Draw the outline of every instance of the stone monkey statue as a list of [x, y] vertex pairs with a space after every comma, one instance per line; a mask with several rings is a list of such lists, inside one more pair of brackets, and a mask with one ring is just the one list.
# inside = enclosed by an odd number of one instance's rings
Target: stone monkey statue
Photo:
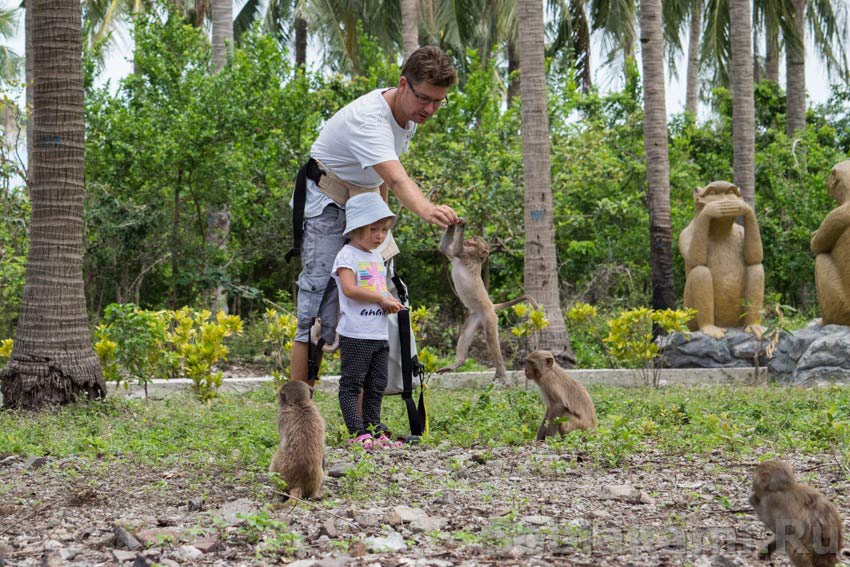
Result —
[[[688, 324], [691, 329], [719, 339], [725, 335], [725, 328], [744, 326], [744, 331], [760, 337], [764, 329], [760, 324], [760, 313], [763, 306], [764, 285], [763, 254], [760, 234], [754, 211], [741, 197], [739, 189], [734, 184], [716, 180], [703, 188], [697, 188], [694, 192], [696, 216], [679, 235], [679, 248], [685, 262], [686, 283], [684, 293], [684, 306], [697, 310], [696, 318]], [[743, 216], [743, 227], [735, 222], [738, 216]]]
[[464, 240], [465, 224], [447, 226], [440, 244], [440, 250], [452, 263], [451, 277], [457, 295], [469, 312], [461, 330], [456, 349], [456, 362], [437, 371], [441, 373], [456, 369], [464, 363], [475, 333], [479, 328], [483, 328], [488, 351], [496, 366], [495, 379], [504, 384], [507, 383], [507, 375], [501, 352], [498, 330], [497, 311], [525, 301], [536, 307], [536, 303], [525, 295], [505, 303], [493, 304], [488, 294], [482, 278], [481, 269], [489, 254], [489, 248], [486, 242], [479, 236]]
[[822, 324], [850, 325], [850, 229], [850, 172], [850, 160], [846, 160], [834, 166], [827, 180], [828, 194], [839, 204], [824, 219], [819, 228], [812, 234], [811, 249], [816, 256], [815, 269], [815, 279]]

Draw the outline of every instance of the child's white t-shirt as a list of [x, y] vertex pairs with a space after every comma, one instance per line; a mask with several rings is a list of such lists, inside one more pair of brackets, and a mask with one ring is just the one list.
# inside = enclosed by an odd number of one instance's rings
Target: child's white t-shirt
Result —
[[347, 243], [338, 253], [332, 268], [332, 275], [337, 283], [340, 307], [340, 317], [337, 328], [337, 334], [350, 338], [381, 340], [388, 340], [388, 328], [387, 315], [379, 304], [362, 302], [350, 298], [343, 293], [338, 274], [339, 268], [348, 268], [354, 273], [356, 286], [388, 296], [385, 265], [381, 256], [373, 251], [363, 251]]

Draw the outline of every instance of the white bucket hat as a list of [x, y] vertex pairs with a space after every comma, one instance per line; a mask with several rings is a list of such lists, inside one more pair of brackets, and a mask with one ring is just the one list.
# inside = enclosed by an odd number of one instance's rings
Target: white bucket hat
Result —
[[348, 236], [352, 232], [357, 229], [371, 224], [377, 221], [388, 218], [392, 218], [392, 222], [390, 228], [395, 224], [396, 216], [389, 208], [382, 198], [379, 193], [371, 192], [358, 194], [347, 200], [345, 207], [346, 215], [346, 224], [344, 236]]

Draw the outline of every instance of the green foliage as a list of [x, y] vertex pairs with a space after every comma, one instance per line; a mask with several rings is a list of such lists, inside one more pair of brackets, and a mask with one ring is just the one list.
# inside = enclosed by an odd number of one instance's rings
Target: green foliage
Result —
[[213, 371], [213, 366], [221, 360], [226, 360], [229, 349], [224, 343], [225, 339], [242, 333], [242, 320], [237, 316], [219, 312], [214, 316], [207, 310], [192, 310], [187, 306], [175, 311], [146, 311], [133, 304], [120, 305], [114, 304], [107, 307], [103, 322], [97, 328], [94, 349], [99, 357], [107, 380], [123, 383], [126, 388], [133, 377], [146, 388], [154, 378], [168, 378], [173, 372], [192, 380], [193, 390], [200, 399], [208, 400], [216, 396], [222, 381], [222, 371]]
[[131, 380], [135, 379], [144, 386], [147, 395], [147, 384], [156, 378], [166, 378], [175, 362], [172, 351], [169, 347], [168, 336], [170, 317], [166, 311], [146, 311], [133, 304], [110, 304], [105, 310], [103, 319], [96, 329], [94, 349], [100, 360], [105, 379], [128, 387]]
[[271, 375], [275, 385], [275, 389], [279, 390], [286, 381], [291, 378], [288, 374], [291, 348], [297, 329], [297, 318], [289, 312], [278, 313], [276, 309], [266, 309], [263, 318], [263, 325], [264, 329], [263, 340], [269, 347], [271, 353], [272, 363]]
[[627, 365], [640, 368], [644, 384], [658, 387], [659, 373], [655, 361], [661, 354], [661, 348], [654, 338], [654, 326], [667, 333], [678, 331], [687, 332], [687, 322], [695, 317], [696, 312], [692, 309], [674, 310], [655, 310], [647, 308], [637, 308], [621, 312], [615, 319], [608, 322], [609, 334], [604, 340], [610, 347], [612, 356]]
[[11, 356], [13, 345], [13, 339], [4, 339], [0, 341], [0, 368], [8, 361]]

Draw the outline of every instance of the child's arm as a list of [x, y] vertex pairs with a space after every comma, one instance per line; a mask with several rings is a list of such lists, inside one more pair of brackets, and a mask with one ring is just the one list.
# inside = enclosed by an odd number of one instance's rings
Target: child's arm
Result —
[[339, 285], [343, 292], [348, 298], [366, 303], [378, 303], [386, 313], [396, 313], [405, 307], [391, 295], [382, 295], [381, 293], [363, 288], [357, 286], [354, 272], [350, 269], [345, 267], [339, 267], [337, 271], [337, 275], [339, 279]]

